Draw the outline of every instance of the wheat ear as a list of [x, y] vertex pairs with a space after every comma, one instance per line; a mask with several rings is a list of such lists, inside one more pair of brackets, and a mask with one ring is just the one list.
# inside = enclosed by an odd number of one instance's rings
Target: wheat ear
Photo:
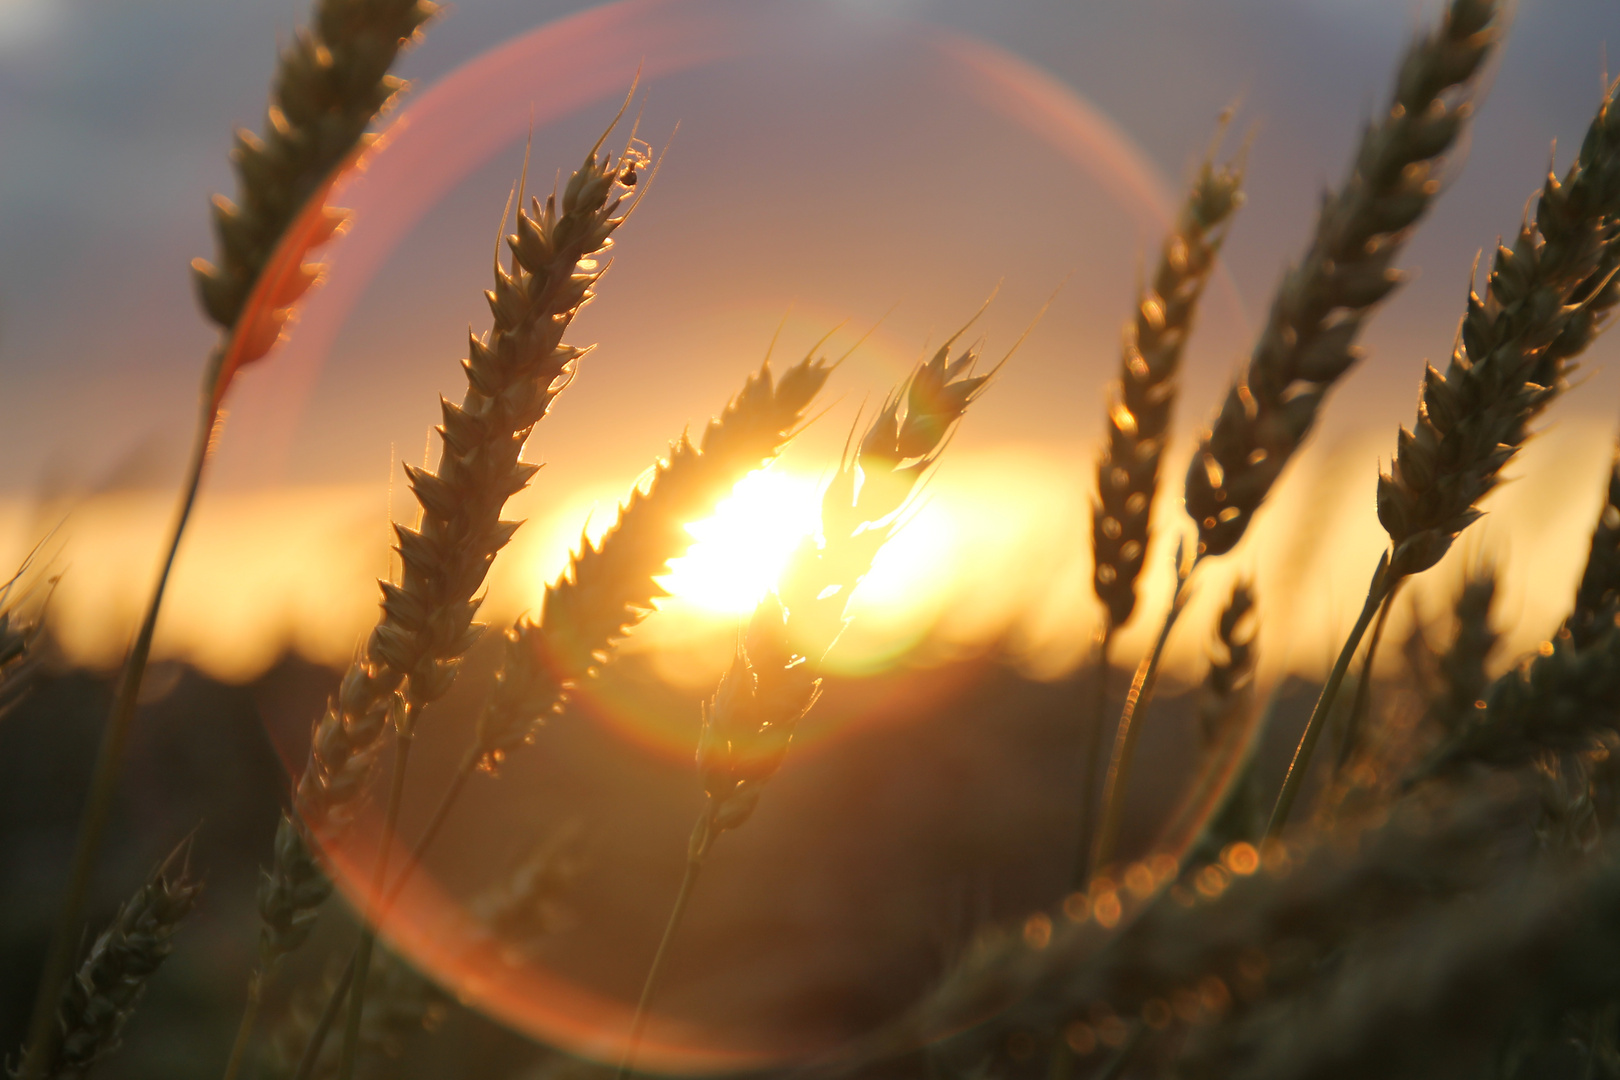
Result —
[[152, 978], [172, 950], [172, 937], [194, 906], [202, 885], [189, 875], [190, 839], [186, 840], [160, 864], [140, 890], [120, 907], [112, 922], [93, 942], [53, 1013], [59, 1036], [49, 1061], [43, 1063], [40, 1076], [53, 1078], [82, 1075], [92, 1064], [118, 1048], [124, 1028]]
[[1204, 290], [1232, 217], [1242, 202], [1242, 160], [1216, 164], [1212, 153], [1202, 162], [1170, 233], [1166, 238], [1150, 285], [1138, 295], [1134, 317], [1125, 327], [1119, 379], [1113, 388], [1107, 414], [1108, 442], [1097, 463], [1097, 493], [1092, 512], [1093, 587], [1106, 612], [1095, 651], [1095, 690], [1082, 767], [1080, 836], [1075, 866], [1076, 885], [1084, 883], [1093, 841], [1096, 784], [1107, 699], [1106, 683], [1112, 634], [1129, 620], [1136, 606], [1136, 585], [1146, 557], [1152, 508], [1159, 482], [1160, 465], [1169, 430], [1182, 355]]
[[1111, 389], [1107, 414], [1108, 442], [1097, 463], [1097, 493], [1092, 512], [1095, 593], [1106, 609], [1108, 628], [1123, 627], [1135, 610], [1137, 582], [1143, 567], [1162, 457], [1169, 431], [1183, 352], [1202, 295], [1234, 213], [1243, 203], [1241, 160], [1216, 163], [1211, 155], [1201, 165], [1163, 247], [1150, 285], [1138, 295], [1134, 316], [1124, 330], [1119, 379]]
[[1195, 454], [1186, 480], [1186, 507], [1199, 529], [1199, 555], [1220, 555], [1238, 542], [1285, 466], [1310, 433], [1326, 394], [1359, 358], [1354, 344], [1370, 311], [1401, 282], [1393, 263], [1410, 232], [1438, 192], [1440, 162], [1456, 141], [1473, 106], [1465, 90], [1499, 37], [1499, 4], [1488, 0], [1452, 0], [1438, 27], [1415, 42], [1402, 62], [1389, 108], [1364, 132], [1349, 176], [1339, 190], [1325, 196], [1313, 239], [1301, 263], [1287, 271], [1243, 376], [1233, 384], [1213, 426]]
[[367, 144], [366, 129], [405, 86], [387, 73], [398, 55], [437, 9], [427, 0], [321, 0], [311, 23], [281, 55], [262, 139], [240, 131], [232, 157], [240, 185], [239, 204], [216, 198], [213, 219], [220, 249], [218, 266], [199, 260], [193, 268], [206, 314], [226, 330], [205, 366], [197, 428], [168, 543], [140, 627], [126, 659], [103, 735], [81, 820], [68, 883], [44, 963], [21, 1074], [24, 1080], [39, 1080], [39, 1062], [51, 1057], [51, 1009], [67, 972], [89, 885], [90, 872], [103, 834], [168, 578], [198, 493], [228, 385], [238, 368], [264, 356], [276, 341], [292, 307], [317, 276], [302, 257], [333, 234], [341, 218], [324, 208], [325, 194], [336, 177]]
[[753, 614], [745, 635], [704, 712], [696, 759], [707, 802], [690, 835], [682, 882], [642, 988], [617, 1075], [622, 1080], [629, 1074], [664, 963], [710, 848], [720, 833], [741, 826], [753, 814], [763, 787], [782, 765], [798, 721], [811, 709], [819, 693], [821, 660], [843, 630], [848, 602], [925, 475], [929, 474], [967, 408], [983, 391], [994, 374], [974, 375], [979, 353], [971, 347], [953, 359], [949, 353], [960, 332], [914, 370], [890, 396], [822, 494], [822, 539], [803, 542], [779, 582], [779, 596], [767, 596]]
[[1396, 458], [1378, 483], [1378, 514], [1392, 542], [1374, 574], [1363, 611], [1343, 647], [1304, 732], [1280, 794], [1270, 828], [1273, 835], [1284, 826], [1326, 716], [1353, 655], [1373, 616], [1405, 578], [1433, 566], [1450, 548], [1457, 535], [1483, 513], [1476, 504], [1498, 484], [1500, 471], [1530, 436], [1530, 424], [1562, 390], [1576, 358], [1597, 335], [1620, 296], [1620, 237], [1613, 222], [1620, 211], [1620, 108], [1615, 107], [1618, 84], [1607, 93], [1563, 182], [1550, 172], [1539, 193], [1533, 218], [1522, 222], [1512, 249], [1498, 245], [1483, 300], [1470, 286], [1466, 313], [1445, 375], [1427, 366], [1414, 430], [1400, 430]]

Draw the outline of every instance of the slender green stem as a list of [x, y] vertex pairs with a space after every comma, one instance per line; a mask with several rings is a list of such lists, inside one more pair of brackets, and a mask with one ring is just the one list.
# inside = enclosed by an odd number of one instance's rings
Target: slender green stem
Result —
[[1374, 617], [1395, 583], [1388, 578], [1389, 555], [1387, 551], [1381, 558], [1373, 576], [1363, 608], [1340, 652], [1302, 735], [1284, 781], [1265, 834], [1270, 839], [1280, 835], [1307, 771], [1312, 752], [1325, 724], [1326, 717], [1341, 686], [1355, 652]]
[[[396, 901], [433, 842], [468, 781], [476, 770], [478, 755], [473, 749], [466, 755], [424, 830], [414, 846], [406, 863], [400, 870], [382, 903], [374, 925], [379, 929], [386, 920]], [[332, 1027], [353, 983], [359, 955], [358, 945], [328, 995], [291, 1080], [309, 1080]]]
[[1402, 579], [1395, 582], [1383, 600], [1369, 638], [1355, 690], [1351, 709], [1346, 721], [1334, 767], [1334, 776], [1339, 775], [1347, 767], [1357, 748], [1361, 737], [1361, 727], [1369, 705], [1374, 661]]
[[1151, 698], [1166, 642], [1187, 600], [1191, 568], [1181, 566], [1178, 553], [1178, 579], [1171, 603], [1152, 648], [1139, 665], [1128, 693], [1116, 731], [1113, 751], [1106, 776], [1102, 800], [1104, 808], [1091, 861], [1091, 876], [1095, 875], [1113, 859], [1123, 819], [1126, 790], [1135, 746], [1140, 734], [1136, 716]]
[[86, 800], [82, 810], [67, 887], [61, 899], [33, 1007], [25, 1056], [17, 1076], [22, 1080], [40, 1080], [55, 1053], [59, 1034], [55, 1019], [61, 993], [73, 964], [95, 861], [112, 809], [120, 771], [164, 593], [199, 490], [217, 418], [205, 397], [182, 492], [164, 558], [140, 628], [125, 662], [109, 717], [103, 731]]
[[1097, 639], [1094, 654], [1092, 709], [1086, 726], [1086, 746], [1082, 767], [1080, 828], [1072, 878], [1072, 888], [1085, 888], [1090, 874], [1090, 859], [1096, 828], [1097, 802], [1097, 782], [1103, 738], [1103, 727], [1107, 713], [1109, 657], [1114, 627], [1111, 619], [1105, 614], [1104, 626]]
[[650, 1004], [673, 938], [692, 894], [704, 859], [715, 836], [713, 806], [711, 802], [696, 823], [689, 842], [686, 868], [668, 921], [645, 980], [622, 1057], [616, 1073], [616, 1080], [624, 1080], [630, 1074], [638, 1046], [648, 1019]]
[[397, 825], [410, 750], [414, 741], [415, 708], [409, 705], [396, 733], [396, 751], [383, 829], [363, 926], [355, 960], [353, 982], [346, 1025], [339, 1059], [338, 1080], [351, 1080], [358, 1048], [368, 972], [377, 934], [377, 921], [382, 909], [382, 892], [386, 883], [388, 858]]
[[262, 963], [254, 969], [249, 979], [246, 1002], [222, 1080], [235, 1080], [240, 1070], [260, 1009], [263, 985], [268, 973]]

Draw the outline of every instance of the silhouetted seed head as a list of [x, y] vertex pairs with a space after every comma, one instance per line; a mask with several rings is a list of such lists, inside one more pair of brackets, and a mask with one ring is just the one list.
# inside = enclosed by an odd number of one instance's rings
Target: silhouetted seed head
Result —
[[120, 1045], [122, 1032], [156, 971], [172, 951], [172, 937], [195, 904], [202, 885], [189, 876], [189, 839], [161, 864], [140, 891], [122, 905], [110, 925], [95, 940], [64, 992], [58, 1015], [61, 1037], [55, 1057], [42, 1075], [52, 1077], [79, 1075]]
[[1576, 593], [1573, 609], [1565, 624], [1577, 649], [1588, 647], [1613, 625], [1615, 616], [1620, 610], [1620, 455], [1617, 456], [1608, 476], [1605, 501], [1594, 530], [1586, 565]]
[[1427, 368], [1415, 427], [1400, 430], [1396, 457], [1378, 482], [1378, 514], [1392, 541], [1391, 573], [1399, 577], [1426, 570], [1446, 554], [1457, 535], [1482, 514], [1477, 503], [1497, 485], [1499, 472], [1529, 438], [1531, 422], [1565, 386], [1575, 358], [1595, 338], [1620, 295], [1620, 242], [1614, 220], [1620, 213], [1620, 112], [1612, 89], [1603, 102], [1563, 183], [1549, 173], [1537, 201], [1533, 220], [1522, 222], [1512, 248], [1498, 246], [1483, 299], [1470, 288], [1467, 308], [1446, 374]]
[[788, 614], [774, 597], [767, 597], [753, 615], [744, 639], [703, 713], [703, 724], [696, 755], [700, 778], [710, 801], [711, 835], [740, 826], [753, 813], [762, 787], [781, 767], [798, 721], [811, 708], [819, 692], [820, 681], [810, 660], [789, 648], [787, 632]]
[[1223, 555], [1239, 541], [1289, 460], [1309, 435], [1326, 394], [1359, 357], [1354, 344], [1371, 309], [1401, 282], [1394, 258], [1439, 189], [1440, 159], [1454, 146], [1472, 107], [1466, 89], [1499, 36], [1499, 4], [1485, 0], [1451, 0], [1438, 28], [1413, 43], [1398, 73], [1391, 105], [1364, 134], [1345, 185], [1324, 197], [1314, 237], [1302, 263], [1289, 269], [1274, 299], [1265, 326], [1242, 376], [1235, 382], [1186, 474], [1186, 509], [1198, 526], [1200, 555]]
[[978, 358], [977, 348], [968, 348], [953, 360], [949, 354], [954, 338], [916, 368], [887, 400], [822, 494], [820, 541], [807, 539], [791, 558], [780, 582], [780, 596], [789, 613], [788, 635], [795, 652], [817, 663], [841, 633], [846, 605], [923, 477], [933, 466], [958, 421], [986, 387], [992, 375], [973, 375]]
[[239, 182], [236, 202], [215, 195], [212, 214], [219, 248], [215, 263], [195, 259], [192, 268], [202, 304], [211, 319], [227, 330], [234, 326], [271, 253], [308, 199], [347, 158], [373, 138], [365, 133], [374, 118], [388, 109], [407, 84], [388, 73], [397, 56], [439, 8], [426, 0], [319, 0], [309, 27], [298, 31], [280, 55], [263, 135], [238, 128], [232, 158]]
[[654, 579], [693, 542], [685, 525], [706, 515], [743, 476], [771, 460], [798, 430], [832, 368], [825, 360], [808, 356], [774, 379], [768, 364], [750, 376], [742, 391], [705, 428], [699, 446], [683, 435], [657, 467], [647, 488], [633, 490], [613, 526], [596, 544], [583, 537], [567, 571], [547, 589], [539, 620], [521, 619], [506, 633], [506, 652], [492, 696], [478, 723], [478, 749], [483, 767], [493, 771], [505, 755], [529, 741], [540, 724], [562, 706], [571, 688], [587, 677], [665, 592]]
[[1242, 162], [1217, 163], [1204, 160], [1163, 248], [1150, 286], [1137, 299], [1135, 318], [1125, 327], [1119, 380], [1112, 389], [1108, 413], [1108, 443], [1097, 464], [1097, 495], [1092, 516], [1095, 592], [1106, 607], [1111, 626], [1121, 626], [1130, 618], [1136, 602], [1136, 583], [1144, 564], [1161, 460], [1168, 435], [1183, 350], [1201, 297], [1233, 214], [1242, 203]]
[[798, 721], [811, 709], [819, 692], [821, 660], [842, 632], [847, 604], [919, 483], [936, 462], [952, 430], [991, 378], [973, 374], [978, 352], [970, 348], [952, 361], [949, 342], [915, 369], [885, 403], [822, 495], [822, 538], [806, 540], [794, 554], [780, 582], [780, 597], [768, 596], [756, 610], [733, 659], [705, 709], [697, 756], [700, 775], [708, 798], [708, 828], [693, 835], [704, 843], [747, 820], [756, 805], [763, 785], [780, 768]]

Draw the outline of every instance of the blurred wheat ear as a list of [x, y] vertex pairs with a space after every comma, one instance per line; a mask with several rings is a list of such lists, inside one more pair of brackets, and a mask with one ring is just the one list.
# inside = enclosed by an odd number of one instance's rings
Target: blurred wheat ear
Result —
[[41, 1075], [52, 1078], [78, 1076], [119, 1047], [123, 1031], [152, 978], [173, 949], [171, 940], [195, 904], [202, 885], [189, 875], [190, 842], [189, 838], [171, 853], [136, 894], [121, 905], [111, 924], [95, 939], [63, 993], [55, 1014], [59, 1037], [50, 1060], [43, 1065]]

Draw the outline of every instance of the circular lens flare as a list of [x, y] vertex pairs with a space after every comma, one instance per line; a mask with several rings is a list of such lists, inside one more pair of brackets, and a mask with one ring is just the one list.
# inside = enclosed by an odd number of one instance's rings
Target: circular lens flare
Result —
[[[432, 236], [433, 213], [500, 149], [607, 108], [639, 67], [656, 107], [697, 101], [659, 179], [659, 217], [638, 212], [636, 241], [580, 322], [602, 346], [569, 402], [536, 436], [553, 463], [516, 516], [556, 515], [599, 478], [568, 471], [599, 457], [631, 477], [657, 446], [617, 447], [642, 431], [653, 404], [703, 416], [765, 344], [755, 325], [790, 306], [867, 326], [893, 302], [938, 304], [893, 347], [859, 353], [839, 377], [866, 377], [854, 392], [881, 398], [904, 373], [910, 349], [949, 333], [1003, 274], [1043, 298], [1071, 265], [1077, 245], [1146, 246], [1169, 217], [1164, 183], [1126, 137], [1074, 91], [989, 43], [916, 22], [853, 19], [841, 5], [708, 0], [626, 0], [546, 25], [465, 66], [411, 101], [389, 143], [337, 197], [356, 222], [282, 358], [249, 373], [257, 393], [240, 395], [234, 444], [254, 447], [274, 475], [323, 409], [352, 424], [354, 393], [316, 393], [329, 352], [376, 348], [368, 401], [402, 383], [400, 358], [418, 343], [399, 329], [439, 295], [411, 292], [390, 256]], [[934, 974], [916, 962], [935, 948], [919, 910], [946, 890], [907, 860], [917, 837], [976, 827], [937, 818], [968, 801], [903, 798], [875, 812], [867, 804], [906, 778], [862, 764], [915, 757], [873, 741], [929, 743], [922, 727], [960, 696], [976, 669], [909, 674], [891, 651], [878, 680], [828, 689], [752, 820], [720, 841], [673, 947], [638, 1068], [710, 1074], [823, 1053], [901, 1009]], [[680, 875], [689, 825], [702, 802], [691, 767], [702, 694], [674, 690], [629, 668], [580, 688], [570, 714], [549, 724], [535, 749], [512, 755], [498, 783], [475, 778], [390, 920], [389, 939], [443, 985], [505, 1022], [565, 1051], [615, 1061]], [[819, 484], [846, 433], [831, 423], [801, 435], [781, 465], [746, 477], [712, 516], [689, 526], [694, 545], [663, 580], [672, 601], [736, 630], [817, 522]], [[534, 951], [504, 950], [500, 965], [474, 964], [479, 897], [547, 823], [582, 817], [592, 840], [588, 870], [568, 898], [575, 924]], [[942, 606], [956, 537], [999, 529], [924, 498], [852, 602], [877, 622], [905, 603]], [[439, 718], [421, 726], [410, 784], [398, 865], [454, 771], [484, 691], [471, 664]], [[379, 841], [375, 806], [333, 854], [337, 878], [352, 894], [362, 890]], [[1044, 187], [1063, 183], [1071, 194], [1051, 205], [1028, 182], [1033, 159]], [[366, 333], [399, 335], [378, 347], [356, 329], [371, 305], [387, 314]], [[1100, 325], [1113, 326], [1129, 300], [1110, 297]], [[1069, 339], [1111, 342], [1113, 335], [1075, 326]], [[501, 561], [523, 563], [523, 533]], [[488, 274], [488, 241], [481, 231], [478, 272]]]

